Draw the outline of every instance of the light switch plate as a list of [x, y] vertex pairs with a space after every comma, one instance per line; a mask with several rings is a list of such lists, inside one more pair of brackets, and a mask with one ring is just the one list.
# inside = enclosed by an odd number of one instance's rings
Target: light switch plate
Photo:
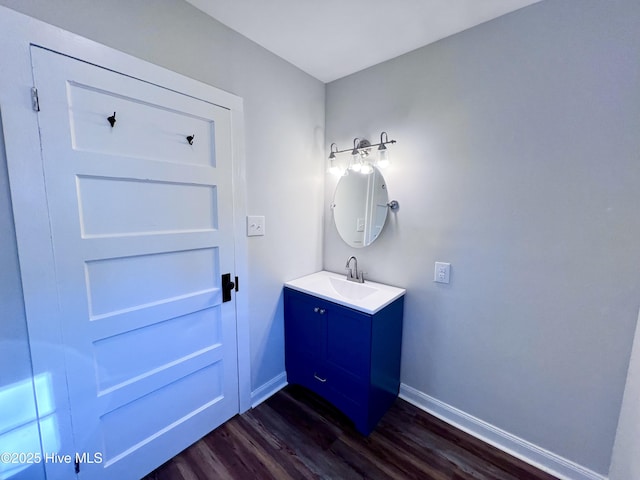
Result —
[[265, 216], [247, 216], [247, 236], [265, 236]]
[[450, 280], [450, 270], [451, 264], [444, 262], [435, 262], [434, 277], [434, 282], [448, 284]]

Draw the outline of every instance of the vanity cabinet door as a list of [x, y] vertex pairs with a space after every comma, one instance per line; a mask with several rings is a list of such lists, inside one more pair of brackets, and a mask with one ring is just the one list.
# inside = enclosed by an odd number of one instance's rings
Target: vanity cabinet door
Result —
[[327, 339], [326, 358], [327, 362], [337, 369], [355, 378], [360, 378], [364, 379], [369, 377], [370, 367], [371, 321], [371, 316], [342, 307], [334, 306], [330, 311], [330, 315], [327, 315], [326, 322]]
[[285, 364], [288, 382], [304, 386], [323, 396], [326, 396], [327, 373], [325, 365], [326, 351], [326, 328], [327, 302], [305, 294], [285, 289], [284, 293], [285, 315]]
[[371, 358], [371, 316], [339, 306], [334, 305], [326, 319], [326, 352], [325, 363], [327, 374], [327, 387], [331, 389], [332, 401], [337, 404], [350, 416], [359, 412], [365, 411], [368, 399]]
[[292, 358], [297, 356], [310, 357], [317, 360], [324, 356], [325, 330], [324, 320], [320, 305], [321, 301], [310, 296], [297, 294], [285, 290], [285, 339], [286, 353], [292, 354]]

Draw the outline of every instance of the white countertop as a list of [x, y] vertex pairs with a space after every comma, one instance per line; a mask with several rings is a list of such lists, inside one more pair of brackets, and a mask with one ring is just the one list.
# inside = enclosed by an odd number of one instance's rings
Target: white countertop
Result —
[[284, 283], [286, 287], [312, 295], [368, 314], [374, 314], [406, 293], [405, 289], [365, 280], [363, 284], [346, 280], [346, 275], [325, 271], [321, 271], [299, 278]]

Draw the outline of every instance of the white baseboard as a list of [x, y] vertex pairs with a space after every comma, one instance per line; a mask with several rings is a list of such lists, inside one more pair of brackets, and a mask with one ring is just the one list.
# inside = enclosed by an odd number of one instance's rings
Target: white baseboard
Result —
[[405, 384], [401, 384], [399, 397], [406, 401], [469, 434], [499, 449], [563, 480], [608, 480], [606, 477], [549, 451], [535, 445], [449, 405]]
[[254, 408], [276, 393], [287, 385], [286, 372], [283, 372], [253, 391], [251, 393], [251, 407]]

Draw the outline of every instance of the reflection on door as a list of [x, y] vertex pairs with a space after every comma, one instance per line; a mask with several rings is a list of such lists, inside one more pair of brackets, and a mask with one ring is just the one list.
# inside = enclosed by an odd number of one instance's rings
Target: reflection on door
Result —
[[40, 99], [39, 124], [58, 291], [75, 448], [79, 456], [79, 478], [139, 478], [159, 465], [238, 412], [237, 355], [235, 302], [221, 303], [220, 275], [234, 270], [231, 173], [230, 112], [224, 108], [36, 47], [32, 48], [34, 76]]
[[[0, 388], [0, 404], [2, 408], [0, 416], [0, 480], [7, 480], [28, 469], [40, 469], [44, 460], [40, 445], [40, 435], [52, 451], [46, 453], [53, 455], [57, 454], [60, 444], [57, 432], [57, 425], [56, 408], [52, 392], [51, 376], [47, 374], [41, 374], [4, 386]], [[36, 388], [40, 393], [37, 416], [34, 401], [34, 383]], [[41, 476], [32, 471], [31, 475]]]

